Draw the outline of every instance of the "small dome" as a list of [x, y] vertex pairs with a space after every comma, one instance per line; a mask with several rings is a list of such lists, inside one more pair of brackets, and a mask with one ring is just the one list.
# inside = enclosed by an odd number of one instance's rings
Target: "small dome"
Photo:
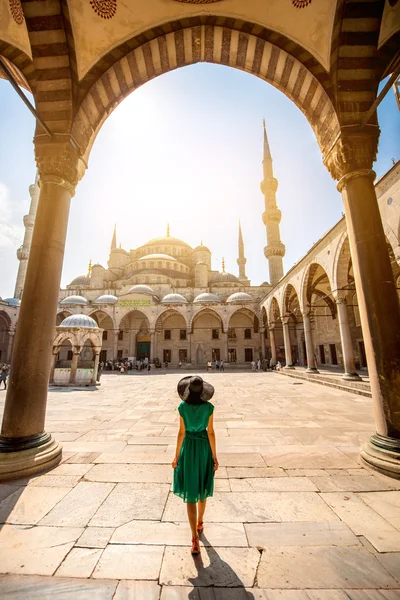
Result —
[[269, 282], [265, 281], [266, 282], [261, 283], [261, 286], [269, 286], [270, 285]]
[[7, 302], [9, 306], [17, 307], [21, 305], [21, 300], [17, 298], [7, 298], [3, 300], [5, 301], [3, 302]]
[[221, 272], [214, 275], [211, 279], [211, 284], [222, 283], [240, 283], [239, 279], [234, 275], [230, 273], [225, 272]]
[[90, 285], [90, 277], [87, 275], [82, 275], [77, 277], [68, 285], [72, 286], [79, 285]]
[[193, 303], [217, 303], [221, 302], [220, 298], [216, 295], [212, 293], [203, 293], [199, 295], [193, 300]]
[[150, 255], [146, 255], [139, 258], [139, 261], [150, 260], [160, 260], [175, 261], [176, 263], [177, 259], [174, 257], [169, 255], [163, 254], [148, 254]]
[[103, 295], [99, 297], [94, 301], [92, 302], [95, 304], [102, 304], [106, 305], [109, 304], [115, 304], [118, 300], [118, 298], [116, 296], [112, 295]]
[[177, 293], [173, 293], [166, 295], [161, 301], [161, 303], [168, 304], [178, 304], [187, 303], [187, 299], [182, 295]]
[[203, 261], [198, 261], [195, 266], [202, 265], [204, 265], [208, 267], [207, 263], [206, 263]]
[[77, 295], [72, 295], [65, 298], [61, 301], [60, 300], [60, 305], [65, 306], [75, 306], [88, 305], [88, 299], [87, 301], [84, 297]]
[[229, 296], [226, 301], [227, 303], [231, 303], [238, 302], [243, 303], [253, 301], [253, 299], [248, 293], [242, 292], [238, 292]]
[[141, 284], [137, 284], [139, 285], [135, 285], [129, 289], [128, 294], [132, 293], [135, 294], [141, 294], [155, 296], [155, 293], [153, 289], [149, 286]]
[[210, 253], [212, 253], [211, 252], [208, 247], [202, 245], [198, 245], [200, 246], [195, 247], [193, 251], [193, 252], [204, 251]]
[[92, 328], [98, 328], [97, 322], [91, 317], [87, 315], [83, 314], [75, 314], [67, 317], [61, 322], [60, 327], [71, 327]]
[[104, 269], [104, 268], [101, 264], [97, 263], [92, 266], [92, 271], [93, 269], [94, 268], [100, 268]]

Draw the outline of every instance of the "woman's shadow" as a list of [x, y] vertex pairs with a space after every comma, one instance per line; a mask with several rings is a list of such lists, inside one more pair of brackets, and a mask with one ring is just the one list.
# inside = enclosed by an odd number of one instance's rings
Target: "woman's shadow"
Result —
[[[197, 576], [193, 578], [188, 579], [194, 587], [190, 592], [188, 596], [188, 600], [202, 600], [201, 590], [195, 588], [207, 588], [214, 587], [216, 600], [254, 600], [254, 595], [245, 589], [245, 585], [229, 564], [221, 558], [221, 557], [211, 545], [203, 533], [200, 538], [203, 543], [202, 550], [206, 552], [209, 560], [209, 565], [205, 567], [201, 554], [193, 557], [194, 564], [197, 570]], [[211, 597], [207, 594], [207, 598]]]

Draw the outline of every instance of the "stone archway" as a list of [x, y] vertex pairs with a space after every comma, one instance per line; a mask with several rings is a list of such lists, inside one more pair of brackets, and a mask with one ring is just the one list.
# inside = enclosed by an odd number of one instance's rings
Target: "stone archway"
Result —
[[[199, 61], [219, 63], [245, 70], [266, 80], [286, 94], [303, 111], [315, 133], [323, 155], [323, 160], [342, 192], [349, 233], [349, 239], [371, 380], [378, 434], [384, 439], [385, 445], [373, 438], [374, 450], [364, 459], [380, 469], [380, 465], [373, 455], [379, 453], [387, 464], [386, 450], [395, 448], [400, 457], [400, 429], [398, 387], [400, 368], [400, 310], [374, 188], [372, 165], [376, 156], [379, 133], [375, 115], [369, 115], [380, 80], [389, 72], [397, 33], [392, 31], [380, 49], [377, 42], [381, 18], [347, 18], [342, 3], [338, 3], [327, 64], [331, 69], [331, 75], [305, 48], [288, 38], [246, 20], [232, 19], [227, 15], [210, 11], [204, 22], [194, 13], [193, 19], [181, 19], [175, 31], [172, 20], [154, 23], [148, 37], [144, 30], [134, 38], [119, 40], [120, 45], [94, 64], [84, 81], [78, 78], [72, 29], [66, 33], [63, 24], [69, 22], [69, 7], [65, 4], [61, 20], [46, 14], [47, 3], [36, 3], [35, 18], [28, 21], [33, 60], [22, 70], [35, 95], [36, 107], [54, 132], [50, 139], [38, 125], [35, 141], [35, 152], [40, 175], [41, 191], [17, 333], [12, 367], [13, 377], [8, 390], [2, 428], [2, 439], [7, 448], [14, 448], [19, 437], [28, 438], [39, 454], [44, 451], [43, 432], [53, 329], [56, 312], [70, 202], [78, 181], [83, 175], [92, 144], [107, 115], [137, 86], [164, 72]], [[368, 75], [365, 81], [351, 74], [353, 53], [346, 54], [349, 30], [359, 37], [359, 25], [364, 27], [368, 35], [352, 45], [367, 48], [366, 66]], [[60, 446], [50, 437], [45, 435], [47, 447], [42, 463], [53, 464], [60, 458]], [[54, 45], [51, 41], [54, 22], [61, 23], [62, 44]], [[35, 89], [36, 82], [43, 81], [46, 70], [48, 88], [44, 94]], [[31, 359], [39, 346], [48, 362]], [[39, 25], [48, 41], [43, 45], [34, 31]], [[399, 472], [400, 458], [387, 467]], [[340, 58], [347, 56], [350, 66], [343, 70]], [[52, 85], [64, 76], [64, 90]], [[13, 464], [0, 464], [4, 472], [13, 471]], [[15, 427], [14, 411], [23, 416]], [[8, 52], [11, 46], [7, 42], [3, 48]], [[32, 452], [29, 461], [37, 461]]]
[[[220, 64], [247, 71], [273, 85], [295, 103], [307, 118], [316, 136], [320, 148], [323, 152], [331, 140], [339, 134], [340, 126], [334, 107], [328, 94], [316, 76], [297, 59], [283, 49], [264, 39], [249, 33], [235, 31], [234, 27], [225, 27], [199, 24], [168, 33], [162, 33], [150, 41], [138, 44], [134, 50], [127, 52], [101, 75], [90, 88], [81, 103], [72, 126], [72, 135], [80, 147], [84, 160], [87, 164], [92, 145], [102, 125], [111, 112], [133, 91], [153, 78], [177, 68], [201, 62]], [[140, 39], [148, 39], [145, 33]], [[254, 24], [249, 24], [250, 29], [254, 28]]]
[[169, 308], [161, 313], [156, 321], [155, 332], [155, 352], [154, 356], [159, 359], [162, 363], [171, 363], [177, 365], [179, 362], [183, 364], [192, 362], [191, 334], [188, 330], [187, 320], [181, 312], [173, 308]]
[[139, 310], [132, 310], [125, 314], [121, 319], [116, 333], [117, 337], [117, 354], [116, 359], [125, 359], [129, 357], [142, 358], [146, 358], [150, 359], [152, 354], [152, 337], [153, 331], [150, 327], [150, 323], [149, 319], [145, 313]]
[[227, 334], [223, 328], [223, 320], [216, 310], [206, 307], [197, 312], [192, 319], [190, 324], [190, 328], [192, 344], [192, 363], [202, 365], [208, 362], [222, 359], [224, 362], [228, 362], [227, 347]]
[[11, 329], [11, 320], [8, 314], [4, 311], [0, 311], [0, 364], [5, 363], [9, 363], [11, 359], [12, 347], [12, 341], [13, 337], [10, 333]]

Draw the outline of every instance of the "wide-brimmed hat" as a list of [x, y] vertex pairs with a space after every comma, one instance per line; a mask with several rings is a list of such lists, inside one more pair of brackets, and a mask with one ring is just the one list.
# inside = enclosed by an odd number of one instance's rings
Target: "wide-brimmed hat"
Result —
[[195, 394], [199, 394], [202, 401], [206, 402], [211, 399], [214, 394], [214, 387], [210, 384], [206, 382], [199, 376], [186, 376], [180, 380], [177, 386], [177, 391], [180, 397], [183, 401], [187, 401], [190, 397], [191, 393]]

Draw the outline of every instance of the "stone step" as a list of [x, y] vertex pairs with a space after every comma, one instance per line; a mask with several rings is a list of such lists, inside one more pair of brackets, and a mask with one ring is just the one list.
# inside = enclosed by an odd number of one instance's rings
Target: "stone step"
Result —
[[278, 374], [319, 384], [324, 385], [345, 391], [371, 398], [372, 396], [369, 383], [353, 381], [346, 381], [334, 376], [329, 378], [329, 375], [315, 374], [307, 374], [294, 371], [288, 371], [283, 369], [283, 370], [275, 372]]

